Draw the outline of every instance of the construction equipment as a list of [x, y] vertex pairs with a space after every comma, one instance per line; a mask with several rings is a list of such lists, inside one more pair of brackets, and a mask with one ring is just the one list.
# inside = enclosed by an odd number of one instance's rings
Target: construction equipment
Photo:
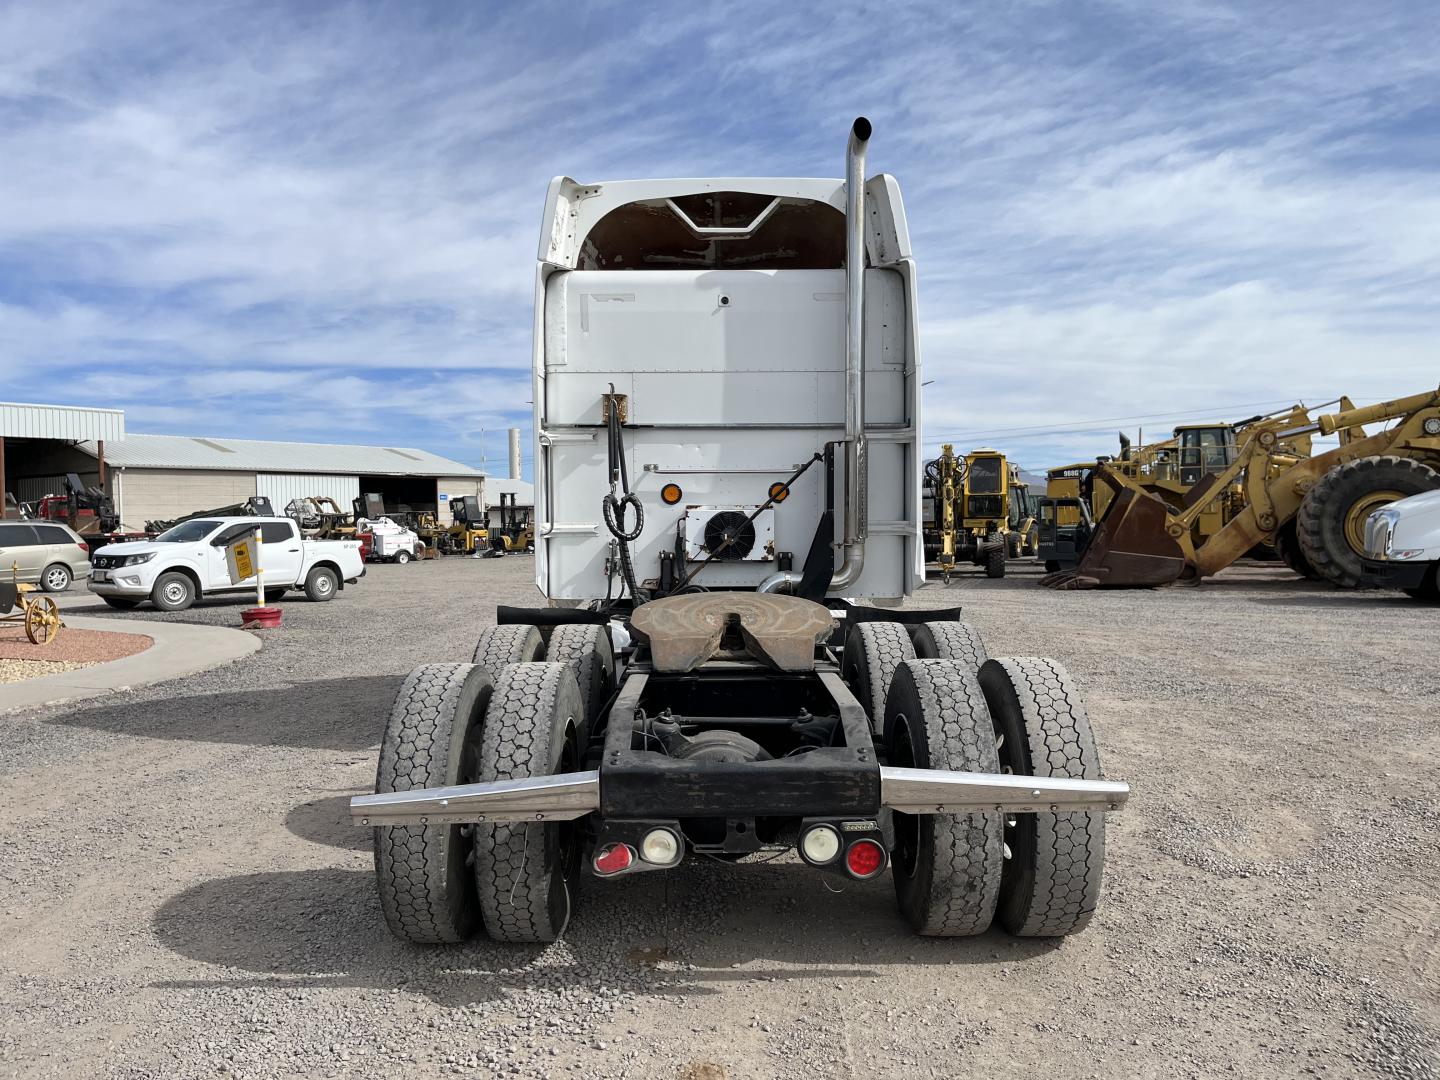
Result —
[[1016, 473], [1001, 452], [988, 448], [975, 449], [962, 459], [955, 456], [952, 444], [942, 444], [940, 457], [926, 466], [926, 478], [934, 509], [927, 547], [932, 550], [947, 582], [958, 558], [985, 568], [988, 578], [1004, 577], [1011, 517], [1010, 501], [1011, 479]]
[[1129, 788], [1101, 778], [1092, 734], [1076, 689], [1055, 661], [987, 658], [978, 634], [952, 611], [901, 612], [895, 602], [923, 584], [918, 334], [914, 267], [898, 185], [890, 176], [864, 177], [867, 120], [852, 126], [845, 180], [723, 179], [551, 184], [540, 245], [534, 366], [536, 580], [548, 606], [500, 609], [468, 664], [425, 664], [402, 684], [381, 741], [376, 793], [351, 800], [352, 820], [373, 828], [379, 904], [392, 931], [410, 942], [460, 941], [483, 928], [499, 941], [553, 941], [568, 925], [582, 867], [599, 881], [678, 867], [689, 853], [727, 862], [797, 851], [806, 873], [844, 883], [852, 897], [891, 866], [898, 909], [919, 934], [976, 935], [995, 922], [1022, 936], [1061, 936], [1084, 928], [1099, 902], [1105, 811], [1122, 806]]
[[55, 600], [40, 593], [39, 586], [19, 582], [19, 567], [17, 562], [11, 566], [12, 582], [0, 584], [0, 622], [16, 622], [23, 623], [27, 638], [32, 644], [43, 646], [56, 639], [64, 625]]
[[[1196, 581], [1219, 572], [1260, 545], [1269, 543], [1292, 570], [1351, 589], [1362, 584], [1365, 525], [1371, 513], [1398, 499], [1440, 487], [1440, 391], [1432, 391], [1356, 409], [1343, 397], [1340, 411], [1314, 416], [1302, 406], [1235, 426], [1243, 440], [1237, 452], [1222, 455], [1222, 445], [1181, 441], [1174, 465], [1175, 482], [1185, 489], [1177, 504], [1162, 494], [1168, 475], [1158, 481], [1154, 472], [1137, 476], [1111, 462], [1097, 465], [1092, 477], [1097, 506], [1105, 506], [1077, 568], [1041, 580], [1050, 587], [1068, 588], [1153, 586], [1180, 580]], [[1338, 437], [1338, 446], [1316, 455], [1311, 441], [1317, 435]], [[1209, 530], [1198, 527], [1207, 515], [1219, 523]], [[1368, 435], [1364, 424], [1389, 425]]]
[[306, 539], [353, 539], [358, 532], [353, 515], [343, 510], [333, 497], [319, 495], [294, 499], [285, 506], [285, 515], [295, 521]]
[[498, 506], [500, 517], [499, 527], [490, 536], [491, 552], [497, 556], [513, 553], [533, 551], [535, 546], [534, 532], [529, 510], [521, 511], [516, 505], [516, 494], [501, 492]]
[[25, 516], [34, 519], [64, 523], [77, 533], [87, 537], [106, 536], [118, 529], [120, 523], [111, 498], [102, 487], [84, 484], [78, 474], [70, 473], [65, 477], [65, 495], [47, 495], [25, 508]]
[[242, 516], [275, 517], [270, 500], [264, 496], [252, 496], [240, 502], [216, 508], [192, 512], [173, 519], [145, 521], [145, 532], [152, 534], [159, 534], [187, 521], [210, 517], [238, 517]]
[[491, 541], [486, 511], [482, 497], [476, 495], [452, 497], [448, 503], [454, 521], [442, 534], [440, 542], [441, 550], [446, 554], [489, 554]]
[[1030, 483], [1024, 480], [1020, 468], [1011, 462], [1007, 510], [1007, 521], [1005, 533], [1007, 555], [1013, 559], [1037, 556], [1039, 547], [1039, 505], [1041, 496], [1032, 490]]

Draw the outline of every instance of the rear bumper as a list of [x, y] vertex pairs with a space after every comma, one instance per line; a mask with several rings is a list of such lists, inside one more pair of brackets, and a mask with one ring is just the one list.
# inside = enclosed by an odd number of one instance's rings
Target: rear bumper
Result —
[[[879, 767], [872, 771], [873, 784], [855, 785], [850, 770], [831, 771], [816, 765], [802, 788], [793, 786], [799, 772], [786, 776], [754, 767], [777, 763], [760, 762], [734, 766], [736, 772], [751, 770], [742, 789], [728, 773], [709, 770], [689, 783], [695, 801], [681, 805], [673, 801], [679, 789], [671, 784], [655, 783], [656, 797], [615, 800], [607, 790], [606, 769], [544, 777], [357, 796], [350, 801], [351, 823], [363, 826], [559, 820], [573, 819], [594, 812], [620, 819], [664, 819], [718, 816], [873, 816], [881, 806], [909, 814], [965, 813], [977, 811], [1039, 812], [1109, 811], [1122, 809], [1130, 794], [1124, 782]], [[661, 770], [645, 770], [653, 782], [660, 779]]]
[[1410, 589], [1419, 588], [1424, 582], [1427, 575], [1436, 564], [1428, 561], [1397, 561], [1362, 559], [1362, 575], [1361, 584], [1368, 587], [1392, 589]]

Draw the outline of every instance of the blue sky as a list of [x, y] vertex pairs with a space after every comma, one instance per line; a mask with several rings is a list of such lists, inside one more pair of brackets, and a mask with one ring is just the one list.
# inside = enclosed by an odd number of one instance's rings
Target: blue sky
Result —
[[870, 165], [901, 180], [920, 272], [928, 441], [1002, 445], [1032, 469], [1109, 451], [1117, 427], [1155, 432], [1185, 418], [1246, 415], [1299, 398], [1375, 400], [1436, 386], [1440, 220], [1440, 17], [1424, 5], [1153, 3], [726, 4], [400, 4], [0, 3], [0, 399], [123, 406], [133, 431], [409, 444], [503, 471], [506, 426], [527, 423], [533, 261], [545, 186], [551, 176], [838, 175], [848, 120], [862, 112], [875, 122]]

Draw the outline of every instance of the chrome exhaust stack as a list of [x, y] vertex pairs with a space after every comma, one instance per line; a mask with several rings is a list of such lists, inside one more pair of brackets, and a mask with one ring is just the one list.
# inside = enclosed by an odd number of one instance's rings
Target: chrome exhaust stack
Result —
[[872, 126], [866, 117], [857, 117], [852, 126], [846, 156], [846, 372], [845, 411], [845, 471], [846, 485], [843, 544], [844, 562], [831, 578], [830, 591], [842, 590], [856, 584], [863, 570], [868, 524], [868, 455], [865, 428], [863, 347], [864, 343], [865, 257], [865, 160]]

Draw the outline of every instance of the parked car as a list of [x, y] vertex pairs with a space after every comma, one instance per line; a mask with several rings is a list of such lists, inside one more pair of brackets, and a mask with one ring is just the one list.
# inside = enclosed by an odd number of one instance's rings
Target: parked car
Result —
[[235, 540], [261, 531], [260, 564], [267, 602], [277, 599], [290, 589], [303, 588], [310, 601], [324, 602], [365, 574], [359, 543], [353, 540], [305, 540], [293, 520], [285, 517], [204, 517], [183, 522], [151, 540], [129, 541], [101, 548], [93, 554], [89, 588], [113, 608], [131, 609], [148, 600], [163, 611], [188, 609], [199, 597], [215, 595], [253, 595], [257, 587], [254, 576], [237, 583], [231, 580], [226, 548]]
[[1440, 601], [1440, 489], [1398, 500], [1371, 514], [1367, 521], [1362, 583], [1373, 587], [1400, 589], [1416, 599]]
[[0, 522], [0, 579], [11, 581], [11, 567], [17, 567], [18, 582], [40, 585], [44, 591], [57, 593], [67, 590], [74, 579], [87, 577], [92, 569], [88, 543], [66, 525], [54, 522]]

